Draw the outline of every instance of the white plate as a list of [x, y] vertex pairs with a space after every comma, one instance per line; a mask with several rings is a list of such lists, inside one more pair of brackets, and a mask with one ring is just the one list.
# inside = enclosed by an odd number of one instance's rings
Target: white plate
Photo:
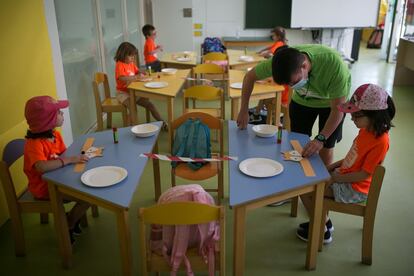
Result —
[[134, 126], [131, 128], [131, 132], [135, 134], [138, 137], [148, 137], [154, 135], [159, 129], [160, 128], [156, 125], [152, 124], [148, 123], [150, 124], [142, 124]]
[[187, 55], [191, 55], [193, 53], [190, 51], [183, 51], [183, 54]]
[[239, 57], [240, 62], [241, 61], [244, 61], [249, 62], [254, 60], [255, 59], [251, 56], [243, 55]]
[[264, 124], [259, 124], [261, 125], [256, 125], [252, 127], [253, 132], [258, 136], [261, 137], [271, 137], [275, 135], [277, 133], [278, 129], [276, 126], [272, 125]]
[[148, 88], [163, 88], [168, 86], [168, 83], [166, 82], [147, 82], [149, 83], [145, 83], [144, 86]]
[[176, 74], [177, 70], [178, 69], [172, 68], [165, 68], [160, 71], [167, 75], [172, 75]]
[[105, 187], [110, 186], [116, 184], [120, 182], [126, 178], [128, 174], [127, 170], [121, 167], [111, 166], [100, 166], [102, 167], [97, 167], [89, 170], [83, 173], [81, 177], [81, 180], [85, 185], [93, 187]]
[[236, 89], [242, 89], [242, 82], [234, 82], [236, 83], [231, 83], [230, 86], [231, 88]]
[[191, 58], [189, 57], [177, 57], [176, 60], [180, 62], [187, 62], [191, 61]]
[[276, 161], [271, 159], [263, 158], [248, 158], [250, 159], [246, 159], [239, 163], [239, 169], [244, 173], [247, 175], [254, 177], [269, 177], [277, 175], [283, 172], [283, 165]]

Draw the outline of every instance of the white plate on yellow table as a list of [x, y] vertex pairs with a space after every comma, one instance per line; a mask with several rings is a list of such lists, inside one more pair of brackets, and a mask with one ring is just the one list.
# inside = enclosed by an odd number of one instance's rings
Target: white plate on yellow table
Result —
[[267, 177], [271, 177], [279, 174], [283, 172], [283, 165], [275, 160], [264, 158], [250, 158], [246, 159], [239, 163], [239, 169], [245, 174], [254, 177], [262, 178]]
[[102, 167], [97, 167], [89, 170], [83, 173], [81, 177], [81, 181], [86, 185], [92, 187], [106, 187], [114, 185], [119, 183], [127, 177], [128, 173], [124, 168], [115, 166], [100, 166]]
[[245, 55], [243, 55], [239, 57], [240, 62], [241, 61], [248, 62], [254, 61], [254, 58], [251, 56]]
[[180, 62], [187, 62], [191, 61], [191, 58], [189, 57], [177, 57], [176, 60]]
[[243, 83], [241, 82], [234, 82], [236, 83], [231, 83], [230, 86], [231, 88], [236, 89], [242, 89], [242, 87]]
[[163, 88], [168, 86], [168, 83], [166, 82], [148, 82], [144, 84], [145, 87], [150, 88]]

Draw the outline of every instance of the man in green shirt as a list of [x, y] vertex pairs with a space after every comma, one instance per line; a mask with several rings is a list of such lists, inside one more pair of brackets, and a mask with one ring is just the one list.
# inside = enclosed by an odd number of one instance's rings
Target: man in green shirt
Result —
[[317, 44], [301, 45], [293, 47], [285, 47], [278, 49], [272, 59], [264, 61], [248, 72], [243, 81], [241, 108], [237, 120], [238, 128], [245, 129], [248, 122], [248, 105], [255, 81], [273, 76], [275, 82], [282, 85], [289, 85], [294, 91], [289, 108], [292, 131], [312, 135], [312, 126], [319, 116], [319, 134], [303, 148], [303, 156], [307, 157], [318, 152], [326, 165], [332, 164], [333, 158], [333, 150], [335, 143], [340, 141], [342, 137], [342, 126], [344, 114], [335, 107], [347, 100], [350, 91], [351, 81], [351, 75], [346, 65], [342, 60], [338, 52], [325, 46]]

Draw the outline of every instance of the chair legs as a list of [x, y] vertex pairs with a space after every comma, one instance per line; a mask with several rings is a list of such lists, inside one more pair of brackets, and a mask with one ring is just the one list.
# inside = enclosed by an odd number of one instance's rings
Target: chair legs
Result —
[[18, 214], [11, 218], [12, 229], [12, 233], [14, 238], [15, 248], [15, 255], [19, 257], [21, 256], [25, 256], [25, 242], [23, 226], [22, 220], [20, 214]]
[[374, 222], [374, 218], [371, 219], [364, 217], [363, 227], [362, 242], [362, 263], [367, 265], [371, 265], [372, 263], [372, 246], [373, 238]]
[[111, 128], [112, 126], [112, 114], [111, 112], [107, 112], [107, 128]]
[[93, 205], [91, 206], [92, 216], [96, 218], [97, 217], [99, 216], [99, 212], [98, 207], [97, 205]]
[[102, 116], [103, 114], [99, 112], [97, 114], [97, 131], [102, 131], [103, 129], [103, 120]]
[[84, 228], [88, 227], [88, 222], [86, 213], [81, 217], [80, 221], [80, 225]]
[[46, 213], [40, 213], [40, 223], [43, 224], [48, 224], [49, 220], [47, 219], [49, 219], [48, 215], [50, 214]]
[[146, 110], [146, 123], [149, 123], [150, 121], [150, 112], [147, 108]]
[[126, 127], [130, 125], [128, 114], [127, 110], [125, 108], [122, 112], [123, 126]]

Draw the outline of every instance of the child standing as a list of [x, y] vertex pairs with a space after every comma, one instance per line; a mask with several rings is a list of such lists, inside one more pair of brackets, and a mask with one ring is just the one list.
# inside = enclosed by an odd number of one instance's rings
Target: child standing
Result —
[[[135, 59], [138, 51], [134, 45], [128, 42], [122, 42], [118, 48], [114, 60], [116, 61], [115, 74], [117, 93], [117, 99], [124, 105], [128, 108], [129, 106], [129, 94], [127, 88], [129, 84], [133, 81], [140, 80], [144, 80], [146, 77], [140, 75], [139, 70], [136, 64]], [[149, 110], [154, 118], [158, 121], [163, 121], [158, 111], [154, 105], [146, 98], [138, 98], [136, 104], [140, 105]], [[166, 128], [166, 124], [164, 121], [164, 128]]]
[[[281, 47], [287, 45], [286, 30], [282, 27], [278, 26], [271, 30], [271, 35], [274, 42], [272, 45], [265, 48], [256, 53], [266, 58], [271, 58], [276, 51]], [[268, 105], [272, 105], [272, 99], [267, 99], [265, 100], [260, 100], [258, 104], [255, 108], [254, 112], [249, 119], [249, 123], [257, 123], [262, 121], [262, 117], [260, 115], [260, 111]], [[282, 93], [282, 97], [281, 101], [282, 105], [287, 107], [289, 100], [289, 87], [286, 85], [284, 85], [284, 90]]]
[[[28, 188], [35, 198], [41, 200], [49, 200], [48, 183], [42, 179], [42, 174], [65, 166], [74, 163], [85, 162], [89, 159], [84, 155], [65, 157], [59, 157], [66, 149], [61, 134], [54, 128], [62, 126], [64, 119], [62, 111], [60, 109], [68, 107], [69, 104], [67, 100], [61, 101], [57, 101], [48, 96], [39, 96], [30, 99], [26, 104], [25, 109], [25, 116], [30, 129], [27, 132], [24, 153], [24, 171], [28, 178]], [[75, 201], [76, 203], [67, 216], [68, 223], [72, 244], [74, 241], [73, 234], [80, 234], [79, 221], [89, 207], [89, 204], [80, 200], [64, 195], [64, 199], [70, 201]]]
[[157, 53], [163, 51], [163, 47], [160, 45], [156, 45], [155, 40], [157, 34], [154, 26], [149, 24], [147, 24], [143, 26], [142, 31], [146, 39], [144, 47], [144, 56], [147, 69], [152, 71], [155, 72], [160, 72], [161, 70], [161, 65], [159, 59], [158, 61]]
[[[328, 166], [331, 176], [330, 183], [326, 184], [325, 197], [334, 198], [336, 202], [351, 203], [363, 202], [367, 199], [373, 173], [376, 166], [382, 163], [389, 148], [389, 136], [388, 132], [392, 126], [392, 120], [395, 114], [395, 106], [392, 99], [385, 90], [378, 86], [373, 84], [364, 84], [357, 88], [350, 100], [346, 103], [338, 106], [339, 111], [346, 113], [351, 113], [351, 117], [356, 127], [360, 129], [357, 137], [355, 138], [352, 146], [345, 158]], [[333, 226], [331, 221], [327, 216], [324, 237], [324, 243], [330, 243], [332, 239]], [[309, 222], [298, 225], [297, 236], [301, 239], [307, 241], [308, 235]], [[300, 197], [309, 214], [312, 209], [312, 199], [310, 193]]]

